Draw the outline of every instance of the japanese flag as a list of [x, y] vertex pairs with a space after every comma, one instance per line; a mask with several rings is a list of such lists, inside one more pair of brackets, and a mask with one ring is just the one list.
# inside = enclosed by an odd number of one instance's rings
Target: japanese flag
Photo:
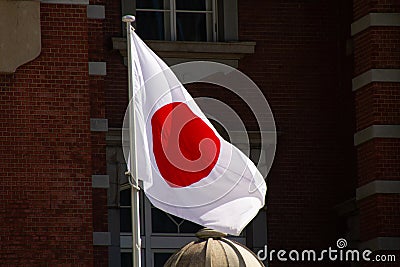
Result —
[[133, 97], [131, 104], [134, 109], [134, 119], [128, 122], [135, 125], [135, 141], [138, 178], [143, 181], [143, 188], [146, 195], [154, 206], [166, 212], [216, 230], [234, 235], [238, 235], [264, 205], [266, 186], [264, 179], [253, 163], [239, 150], [220, 136], [183, 86], [168, 67], [135, 33], [131, 30], [131, 62]]

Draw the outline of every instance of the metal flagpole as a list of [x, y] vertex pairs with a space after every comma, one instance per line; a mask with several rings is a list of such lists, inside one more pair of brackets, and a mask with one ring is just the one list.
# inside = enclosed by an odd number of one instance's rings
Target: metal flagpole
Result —
[[132, 219], [132, 245], [133, 267], [141, 267], [141, 248], [140, 229], [139, 190], [140, 190], [138, 182], [137, 170], [136, 145], [134, 117], [133, 94], [132, 52], [131, 34], [134, 28], [130, 25], [135, 20], [135, 16], [127, 15], [122, 18], [122, 21], [126, 23], [127, 33], [127, 44], [128, 66], [128, 84], [129, 98], [130, 104], [128, 105], [129, 111], [129, 131], [130, 153], [130, 168], [131, 172], [127, 173], [131, 187], [131, 197]]

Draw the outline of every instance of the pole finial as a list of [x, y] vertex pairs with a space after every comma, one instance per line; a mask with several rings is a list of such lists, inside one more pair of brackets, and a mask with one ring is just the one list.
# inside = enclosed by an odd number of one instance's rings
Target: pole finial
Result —
[[122, 21], [125, 22], [134, 22], [135, 20], [135, 16], [131, 15], [126, 15], [122, 17]]

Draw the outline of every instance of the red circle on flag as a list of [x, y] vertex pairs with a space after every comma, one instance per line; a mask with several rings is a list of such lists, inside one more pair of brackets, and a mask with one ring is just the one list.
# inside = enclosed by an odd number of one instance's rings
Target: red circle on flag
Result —
[[181, 102], [174, 102], [166, 105], [157, 110], [151, 119], [153, 146], [153, 151], [158, 169], [162, 176], [168, 183], [172, 187], [185, 187], [197, 182], [206, 177], [214, 167], [218, 159], [220, 151], [220, 140], [215, 133], [201, 118], [194, 114], [186, 104]]

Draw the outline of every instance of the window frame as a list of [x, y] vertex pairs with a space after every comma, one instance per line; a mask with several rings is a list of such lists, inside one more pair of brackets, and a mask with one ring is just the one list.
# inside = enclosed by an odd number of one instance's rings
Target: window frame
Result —
[[[191, 10], [177, 9], [176, 4], [176, 0], [164, 0], [164, 9], [140, 8], [136, 8], [136, 0], [135, 3], [135, 10], [134, 14], [136, 15], [137, 12], [164, 12], [164, 41], [178, 41], [177, 24], [177, 14], [182, 13], [187, 13], [206, 14], [206, 39], [208, 39], [204, 41], [210, 42], [217, 41], [218, 31], [218, 19], [217, 12], [218, 14], [217, 0], [206, 0], [206, 10]], [[211, 17], [207, 18], [209, 14]]]
[[[218, 21], [217, 26], [217, 36], [215, 42], [238, 42], [238, 0], [215, 0], [217, 8], [216, 16]], [[121, 0], [121, 17], [125, 15], [129, 15], [136, 14], [136, 0]], [[121, 22], [122, 36], [126, 36], [126, 23]], [[163, 42], [172, 42], [170, 41], [164, 40]]]

